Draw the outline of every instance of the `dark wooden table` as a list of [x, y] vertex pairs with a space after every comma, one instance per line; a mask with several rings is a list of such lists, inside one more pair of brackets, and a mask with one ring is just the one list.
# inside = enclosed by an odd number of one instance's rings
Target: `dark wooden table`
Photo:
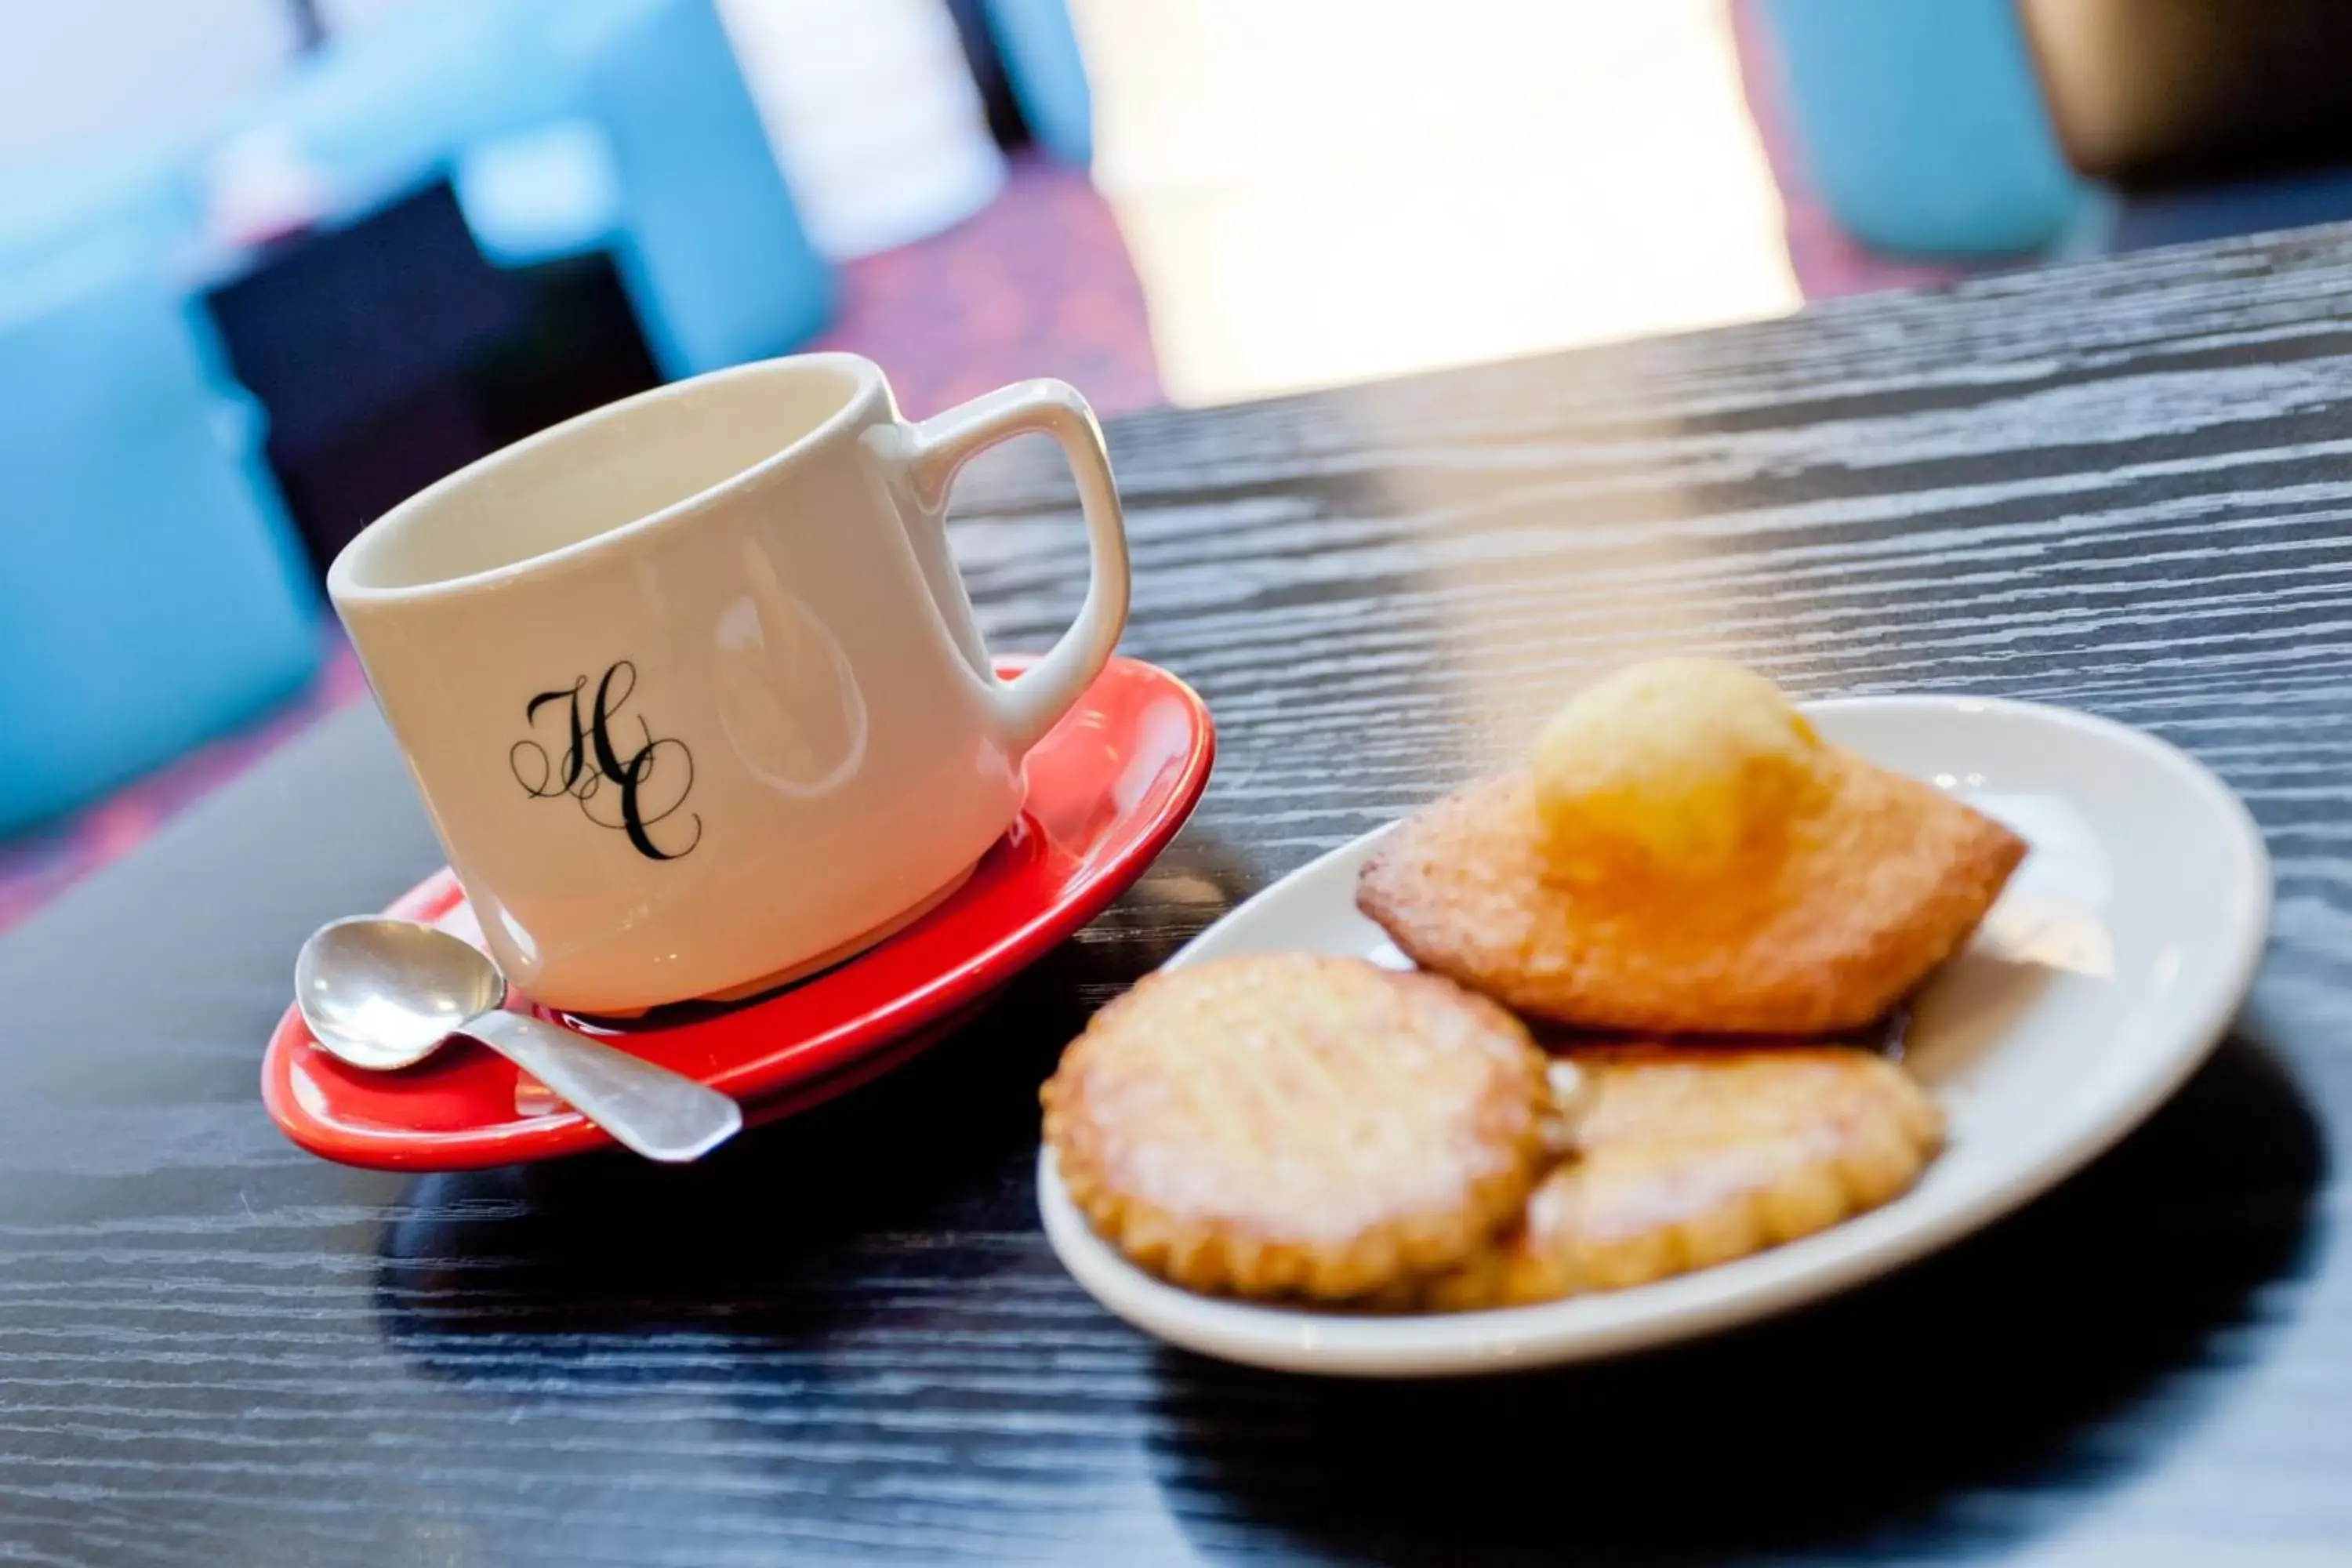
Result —
[[[919, 1065], [681, 1173], [613, 1159], [409, 1180], [321, 1164], [278, 1140], [256, 1103], [256, 1067], [299, 938], [320, 919], [380, 905], [436, 860], [389, 742], [370, 710], [336, 718], [0, 945], [0, 1563], [253, 1565], [1139, 1562], [2334, 1563], [2352, 1561], [2352, 1248], [2336, 1237], [2352, 1068], [2352, 237], [2342, 229], [1860, 301], [1770, 324], [1225, 410], [1149, 415], [1113, 430], [1136, 545], [1137, 613], [1127, 647], [1195, 681], [1221, 719], [1223, 755], [1198, 819], [1131, 896]], [[1759, 1328], [1610, 1365], [1481, 1383], [1389, 1386], [1313, 1382], [1227, 1368], [1160, 1348], [1098, 1311], [1052, 1260], [1031, 1197], [1036, 1084], [1082, 1018], [1225, 908], [1286, 869], [1514, 752], [1557, 695], [1603, 662], [1669, 648], [1726, 652], [1804, 692], [1988, 691], [2080, 706], [2150, 728], [2203, 756], [2246, 795], [2268, 833], [2281, 884], [2273, 953], [2242, 1027], [2179, 1097], [2110, 1156], [2019, 1216], [1887, 1281]], [[1079, 531], [1042, 461], [982, 475], [958, 541], [999, 646], [1037, 645], [1067, 614], [1083, 574]]]

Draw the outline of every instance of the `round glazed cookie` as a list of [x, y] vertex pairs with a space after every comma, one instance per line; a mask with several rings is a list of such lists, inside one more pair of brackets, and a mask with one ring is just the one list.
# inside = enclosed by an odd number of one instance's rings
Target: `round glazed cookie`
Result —
[[1343, 1300], [1460, 1264], [1518, 1213], [1543, 1163], [1549, 1101], [1544, 1056], [1507, 1011], [1436, 976], [1387, 972], [1360, 962], [1287, 953], [1209, 963], [1152, 975], [1097, 1016], [1044, 1088], [1045, 1133], [1072, 1201], [1099, 1233], [1138, 1264], [1191, 1289]]

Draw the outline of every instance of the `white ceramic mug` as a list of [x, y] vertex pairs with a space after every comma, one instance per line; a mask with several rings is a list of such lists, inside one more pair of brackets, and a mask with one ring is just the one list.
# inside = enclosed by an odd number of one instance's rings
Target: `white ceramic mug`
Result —
[[[569, 421], [462, 469], [383, 516], [341, 552], [327, 584], [494, 954], [520, 990], [545, 1004], [597, 1014], [757, 989], [838, 960], [895, 931], [953, 890], [1020, 811], [1023, 756], [1074, 703], [1108, 660], [1125, 620], [1129, 577], [1121, 514], [1099, 429], [1082, 397], [1056, 381], [1021, 383], [919, 424], [903, 422], [878, 366], [853, 355], [822, 353], [750, 364], [663, 387]], [[944, 535], [945, 494], [957, 469], [982, 448], [1028, 431], [1054, 437], [1075, 470], [1092, 550], [1092, 578], [1077, 620], [1044, 658], [1011, 682], [997, 679]]]

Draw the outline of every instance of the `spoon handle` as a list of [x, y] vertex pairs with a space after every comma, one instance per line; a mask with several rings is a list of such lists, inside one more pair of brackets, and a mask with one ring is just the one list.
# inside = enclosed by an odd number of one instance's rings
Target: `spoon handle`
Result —
[[681, 1163], [695, 1160], [732, 1136], [743, 1125], [740, 1107], [732, 1099], [676, 1072], [553, 1024], [501, 1010], [468, 1019], [460, 1032], [492, 1048], [546, 1085], [551, 1091], [629, 1149], [656, 1162]]

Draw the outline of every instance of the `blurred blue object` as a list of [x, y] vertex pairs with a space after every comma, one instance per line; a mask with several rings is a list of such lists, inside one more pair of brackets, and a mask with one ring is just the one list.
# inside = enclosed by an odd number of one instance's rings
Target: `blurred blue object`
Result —
[[624, 216], [623, 196], [608, 139], [601, 127], [583, 116], [488, 139], [470, 147], [459, 157], [453, 174], [455, 194], [469, 232], [483, 256], [497, 266], [520, 268], [610, 245]]
[[1765, 10], [1783, 61], [1796, 130], [1822, 197], [1843, 228], [1869, 245], [1896, 251], [1954, 256], [2018, 253], [2038, 249], [2060, 236], [2083, 202], [2084, 187], [2067, 165], [2053, 128], [2012, 0], [1765, 0]]
[[202, 231], [201, 200], [183, 157], [171, 148], [116, 146], [76, 157], [0, 166], [0, 276], [42, 267], [63, 252], [91, 246], [124, 250], [163, 262], [195, 248]]
[[1058, 160], [1082, 167], [1090, 163], [1092, 156], [1092, 107], [1088, 78], [1065, 0], [983, 0], [988, 25], [1022, 115], [1038, 142]]
[[64, 810], [246, 719], [301, 686], [318, 660], [317, 605], [257, 450], [257, 415], [226, 378], [199, 313], [156, 273], [137, 236], [116, 232], [66, 247], [0, 277], [0, 510], [8, 541], [0, 578], [0, 834]]
[[533, 5], [501, 0], [415, 0], [346, 35], [338, 35], [271, 89], [241, 104], [220, 129], [224, 145], [261, 144], [281, 149], [320, 184], [321, 196], [341, 213], [361, 210], [439, 175], [462, 147], [478, 139], [531, 126], [563, 114], [567, 101], [564, 84], [538, 37]]
[[834, 307], [832, 269], [809, 242], [712, 0], [602, 0], [562, 10], [563, 47], [576, 72], [586, 113], [604, 132], [623, 208], [614, 249], [619, 270], [664, 374], [676, 378], [782, 353], [821, 328]]
[[345, 37], [235, 117], [225, 145], [298, 168], [317, 182], [333, 219], [345, 221], [446, 174], [486, 256], [509, 266], [611, 245], [639, 321], [665, 374], [676, 377], [785, 352], [822, 326], [834, 305], [833, 272], [810, 244], [712, 0], [421, 0]]

